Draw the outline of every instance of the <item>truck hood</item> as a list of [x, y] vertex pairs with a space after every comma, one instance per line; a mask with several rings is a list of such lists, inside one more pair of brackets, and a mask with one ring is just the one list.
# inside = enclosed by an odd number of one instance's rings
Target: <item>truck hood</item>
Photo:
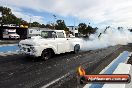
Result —
[[40, 37], [41, 36], [35, 36], [37, 37], [33, 37], [30, 39], [21, 40], [19, 43], [20, 44], [24, 44], [33, 45], [33, 46], [45, 44], [49, 43], [53, 41], [53, 38], [48, 39]]

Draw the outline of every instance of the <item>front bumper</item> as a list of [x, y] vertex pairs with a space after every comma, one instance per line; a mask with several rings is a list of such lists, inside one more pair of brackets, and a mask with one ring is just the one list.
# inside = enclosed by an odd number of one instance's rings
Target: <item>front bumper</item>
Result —
[[20, 50], [19, 53], [20, 54], [33, 57], [39, 57], [34, 54], [35, 53], [27, 52]]
[[[38, 51], [36, 47], [30, 46], [25, 46], [19, 45], [19, 54], [21, 54], [35, 57], [39, 57], [40, 55], [39, 56]], [[33, 47], [33, 48], [32, 49], [32, 47]]]

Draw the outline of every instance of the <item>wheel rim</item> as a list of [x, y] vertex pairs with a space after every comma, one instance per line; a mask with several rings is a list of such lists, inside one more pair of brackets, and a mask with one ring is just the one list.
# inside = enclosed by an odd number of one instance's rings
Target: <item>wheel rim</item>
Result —
[[50, 52], [46, 50], [43, 54], [43, 59], [47, 60], [48, 59], [50, 58]]

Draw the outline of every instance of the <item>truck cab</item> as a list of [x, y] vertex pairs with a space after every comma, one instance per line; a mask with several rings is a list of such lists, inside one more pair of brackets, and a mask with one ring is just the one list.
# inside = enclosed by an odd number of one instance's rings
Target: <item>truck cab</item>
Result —
[[41, 56], [43, 60], [44, 58], [45, 60], [50, 58], [54, 55], [52, 54], [59, 54], [67, 52], [71, 52], [72, 51], [76, 53], [78, 53], [80, 49], [80, 44], [79, 44], [80, 42], [75, 39], [71, 38], [67, 38], [65, 32], [66, 31], [60, 30], [46, 30], [48, 31], [43, 31], [41, 32], [41, 36], [32, 37], [31, 39], [28, 39], [20, 41], [19, 44], [20, 51], [22, 54], [26, 54], [26, 55], [38, 57]]

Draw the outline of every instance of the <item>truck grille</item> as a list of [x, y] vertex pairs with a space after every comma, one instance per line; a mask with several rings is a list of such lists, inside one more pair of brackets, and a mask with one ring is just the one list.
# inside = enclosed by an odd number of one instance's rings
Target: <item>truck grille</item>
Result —
[[23, 47], [22, 49], [27, 52], [28, 52], [32, 51], [28, 48]]

